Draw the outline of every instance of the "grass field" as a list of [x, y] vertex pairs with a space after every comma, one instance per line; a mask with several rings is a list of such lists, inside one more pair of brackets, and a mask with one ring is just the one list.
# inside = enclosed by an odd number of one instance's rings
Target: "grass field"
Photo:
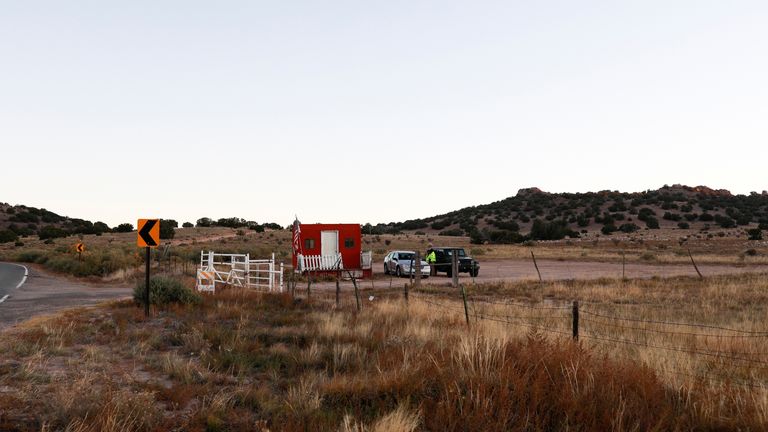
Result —
[[[458, 291], [441, 284], [412, 290], [407, 305], [400, 290], [362, 290], [362, 311], [357, 313], [349, 282], [343, 282], [342, 306], [335, 307], [333, 292], [313, 291], [311, 299], [228, 289], [206, 296], [201, 304], [156, 308], [149, 319], [129, 300], [35, 319], [4, 332], [0, 342], [0, 430], [344, 430], [764, 430], [768, 425], [768, 353], [763, 348], [768, 337], [766, 273], [698, 278], [605, 279], [546, 282], [510, 281], [467, 285], [467, 310]], [[424, 250], [428, 244], [463, 246], [479, 260], [539, 258], [574, 261], [689, 263], [688, 248], [700, 263], [737, 264], [766, 264], [766, 245], [725, 236], [684, 242], [635, 238], [550, 242], [522, 245], [470, 245], [466, 238], [405, 234], [396, 236], [363, 236], [364, 249], [373, 251], [377, 262], [391, 249]], [[80, 261], [72, 249], [78, 238], [60, 239], [53, 244], [27, 239], [23, 247], [2, 246], [0, 259], [34, 262], [54, 271], [99, 280], [136, 280], [142, 264], [133, 233], [83, 237], [87, 250]], [[290, 260], [290, 231], [258, 233], [221, 228], [178, 230], [167, 259], [156, 266], [169, 269], [189, 287], [202, 249]], [[573, 301], [579, 301], [579, 341], [572, 340]]]
[[[468, 238], [410, 234], [392, 235], [363, 235], [363, 249], [373, 251], [375, 262], [380, 262], [388, 251], [398, 249], [425, 251], [429, 244], [437, 246], [446, 245], [463, 247], [479, 261], [506, 259], [529, 259], [532, 250], [538, 258], [571, 261], [634, 262], [668, 264], [686, 264], [690, 262], [689, 249], [699, 264], [728, 264], [735, 265], [768, 264], [768, 242], [744, 240], [734, 235], [698, 239], [693, 237], [683, 242], [671, 234], [652, 234], [661, 239], [647, 239], [648, 233], [635, 235], [544, 242], [521, 245], [471, 245]], [[0, 260], [36, 263], [56, 272], [78, 276], [107, 279], [132, 279], [140, 268], [144, 256], [135, 245], [136, 233], [110, 233], [99, 236], [91, 235], [58, 239], [51, 244], [30, 238], [24, 238], [24, 246], [18, 247], [8, 244], [0, 245]], [[185, 268], [189, 272], [198, 263], [201, 249], [225, 253], [249, 253], [253, 257], [268, 257], [275, 253], [277, 261], [291, 262], [291, 233], [285, 230], [257, 233], [252, 231], [223, 228], [183, 228], [177, 230], [175, 238], [166, 242], [170, 247], [164, 257], [166, 266]], [[73, 248], [77, 242], [83, 242], [87, 249], [80, 258]], [[163, 254], [163, 247], [154, 253]]]
[[[377, 430], [763, 430], [768, 424], [768, 395], [766, 388], [768, 356], [762, 350], [768, 329], [764, 322], [766, 299], [765, 274], [699, 279], [682, 278], [629, 281], [607, 280], [540, 284], [528, 282], [468, 286], [470, 325], [466, 324], [460, 294], [448, 288], [426, 288], [412, 292], [407, 306], [399, 292], [363, 291], [363, 310], [358, 314], [346, 282], [341, 308], [335, 307], [331, 293], [313, 293], [310, 302], [287, 295], [228, 289], [206, 297], [201, 304], [158, 309], [147, 319], [131, 301], [37, 319], [5, 333], [0, 345], [0, 429], [6, 430]], [[580, 342], [571, 341], [571, 300], [581, 301]], [[644, 321], [628, 323], [590, 315], [586, 312]], [[705, 326], [654, 324], [661, 321]], [[631, 345], [605, 340], [634, 341]]]

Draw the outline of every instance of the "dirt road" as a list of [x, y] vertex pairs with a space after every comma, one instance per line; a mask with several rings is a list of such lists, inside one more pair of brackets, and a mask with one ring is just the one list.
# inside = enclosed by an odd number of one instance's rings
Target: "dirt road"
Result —
[[132, 293], [132, 288], [126, 285], [82, 282], [51, 274], [35, 267], [29, 267], [29, 276], [21, 286], [6, 291], [9, 295], [0, 305], [0, 329], [9, 327], [35, 316], [52, 313], [67, 308], [92, 305], [108, 300], [129, 297]]
[[[604, 278], [622, 278], [622, 263], [577, 261], [537, 260], [543, 280], [595, 279]], [[481, 262], [480, 272], [474, 282], [516, 281], [523, 280], [538, 280], [537, 272], [531, 260], [496, 260]], [[626, 278], [642, 278], [684, 276], [698, 276], [692, 265], [679, 265], [627, 263], [624, 270]], [[768, 266], [764, 265], [734, 266], [730, 265], [699, 265], [699, 269], [704, 276], [730, 274], [768, 272]], [[376, 288], [401, 287], [409, 279], [385, 276], [376, 265], [374, 281], [366, 280], [360, 282], [361, 288]], [[422, 280], [424, 284], [440, 285], [450, 283], [451, 279], [442, 274]], [[324, 282], [312, 285], [321, 288], [335, 288], [335, 283]], [[459, 281], [470, 281], [473, 279], [466, 273], [461, 273]]]

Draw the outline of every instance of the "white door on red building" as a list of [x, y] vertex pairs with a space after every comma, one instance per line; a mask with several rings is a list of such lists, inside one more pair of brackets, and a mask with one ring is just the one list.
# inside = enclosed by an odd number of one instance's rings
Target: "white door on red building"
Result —
[[338, 231], [321, 231], [321, 254], [324, 256], [330, 255], [335, 256], [339, 251]]

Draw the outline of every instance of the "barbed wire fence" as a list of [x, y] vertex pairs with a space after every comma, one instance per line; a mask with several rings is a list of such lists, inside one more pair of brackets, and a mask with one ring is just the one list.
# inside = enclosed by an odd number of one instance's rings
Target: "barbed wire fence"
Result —
[[[660, 365], [645, 365], [656, 369], [696, 381], [768, 390], [768, 351], [758, 351], [722, 348], [730, 346], [727, 341], [751, 341], [763, 346], [763, 340], [768, 340], [768, 331], [757, 331], [704, 323], [639, 318], [605, 313], [600, 308], [616, 308], [617, 304], [593, 302], [581, 305], [575, 300], [569, 305], [530, 304], [511, 301], [501, 301], [475, 297], [470, 294], [467, 308], [460, 299], [421, 292], [417, 295], [411, 293], [410, 300], [420, 302], [443, 313], [455, 313], [457, 318], [472, 315], [476, 321], [486, 321], [523, 328], [529, 331], [552, 335], [562, 340], [581, 341], [601, 347], [610, 351], [610, 356], [634, 363], [640, 362], [639, 358], [623, 352], [621, 348], [630, 348], [680, 354], [697, 359], [707, 370], [701, 373], [694, 373], [689, 364], [683, 365], [673, 357], [664, 357], [665, 361]], [[685, 343], [654, 340], [659, 335]], [[610, 330], [633, 334], [611, 335]], [[742, 372], [737, 377], [736, 371]]]

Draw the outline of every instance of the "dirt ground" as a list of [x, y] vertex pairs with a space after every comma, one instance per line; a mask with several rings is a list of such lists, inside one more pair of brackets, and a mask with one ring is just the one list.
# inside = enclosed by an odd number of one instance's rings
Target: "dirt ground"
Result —
[[[538, 258], [537, 263], [543, 280], [560, 280], [614, 278], [622, 278], [622, 263], [578, 261], [543, 260]], [[482, 262], [478, 277], [474, 278], [475, 283], [488, 282], [530, 280], [537, 280], [538, 276], [532, 260], [509, 260], [490, 260]], [[624, 270], [625, 278], [641, 278], [687, 276], [698, 276], [692, 265], [626, 263]], [[717, 275], [768, 272], [768, 265], [737, 265], [698, 264], [699, 269], [704, 277]], [[378, 289], [401, 286], [409, 279], [383, 275], [383, 269], [374, 268], [374, 280], [362, 280], [360, 287]], [[451, 279], [441, 274], [421, 280], [423, 284], [438, 285], [449, 283]], [[335, 282], [320, 282], [312, 285], [320, 288], [335, 288]], [[473, 280], [468, 273], [460, 273], [460, 281], [468, 282]]]
[[27, 266], [29, 270], [29, 276], [26, 282], [12, 293], [0, 306], [0, 329], [6, 328], [36, 316], [48, 314], [68, 308], [94, 305], [109, 300], [130, 297], [133, 289], [128, 285], [103, 282], [93, 283], [51, 274], [36, 266]]

